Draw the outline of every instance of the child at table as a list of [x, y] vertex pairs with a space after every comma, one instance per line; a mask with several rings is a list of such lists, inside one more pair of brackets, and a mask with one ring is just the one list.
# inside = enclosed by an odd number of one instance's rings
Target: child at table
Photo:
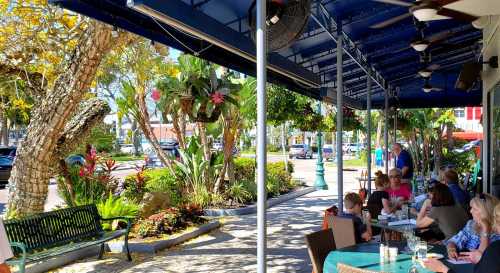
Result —
[[361, 199], [359, 195], [351, 192], [346, 194], [344, 198], [344, 204], [345, 212], [341, 216], [346, 218], [350, 218], [353, 220], [355, 232], [355, 239], [357, 244], [372, 240], [371, 239], [372, 235], [372, 231], [370, 223], [371, 218], [369, 214], [367, 214], [367, 220], [366, 218], [363, 224], [362, 215], [362, 208], [363, 204]]
[[376, 189], [371, 195], [368, 200], [367, 204], [370, 215], [372, 219], [377, 219], [380, 214], [388, 214], [392, 213], [392, 209], [391, 209], [389, 201], [390, 199], [389, 195], [386, 190], [390, 182], [388, 176], [380, 171], [375, 172], [376, 177], [375, 180], [375, 185]]

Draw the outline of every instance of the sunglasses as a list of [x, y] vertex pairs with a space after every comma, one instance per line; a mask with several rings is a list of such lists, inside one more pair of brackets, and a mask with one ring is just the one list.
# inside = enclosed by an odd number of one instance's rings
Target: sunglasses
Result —
[[395, 175], [393, 176], [389, 176], [389, 178], [401, 178], [401, 176], [399, 175]]

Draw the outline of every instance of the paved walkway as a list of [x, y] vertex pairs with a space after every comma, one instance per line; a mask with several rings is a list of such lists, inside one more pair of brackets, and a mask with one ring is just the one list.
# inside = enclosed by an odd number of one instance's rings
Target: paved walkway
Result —
[[[225, 218], [225, 224], [221, 229], [193, 240], [180, 246], [158, 253], [154, 256], [143, 256], [135, 255], [133, 263], [126, 262], [123, 255], [109, 254], [103, 260], [98, 261], [93, 257], [60, 269], [55, 272], [75, 272], [82, 273], [115, 272], [134, 273], [145, 272], [150, 273], [169, 272], [176, 273], [187, 272], [194, 273], [209, 272], [213, 273], [256, 272], [256, 214], [237, 217]], [[273, 207], [268, 210], [268, 272], [311, 272], [311, 267], [304, 239], [305, 234], [319, 230], [322, 220], [322, 212], [336, 201], [333, 191], [318, 191]]]

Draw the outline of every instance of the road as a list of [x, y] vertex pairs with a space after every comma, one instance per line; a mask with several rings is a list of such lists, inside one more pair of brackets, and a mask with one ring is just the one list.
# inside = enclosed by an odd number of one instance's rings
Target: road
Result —
[[[308, 186], [313, 186], [316, 178], [316, 159], [292, 159], [294, 166], [293, 178], [305, 182]], [[344, 170], [343, 174], [344, 180], [344, 192], [356, 191], [360, 188], [356, 178], [360, 176], [361, 169], [357, 170], [351, 171]], [[49, 184], [48, 197], [45, 206], [45, 210], [50, 210], [64, 205], [64, 203], [57, 193], [57, 186], [54, 181]], [[337, 192], [337, 172], [336, 167], [331, 164], [325, 164], [325, 180], [330, 190]], [[131, 162], [133, 163], [123, 164], [116, 170], [112, 174], [117, 178], [123, 180], [128, 175], [136, 173], [135, 165], [139, 164], [141, 162]], [[8, 198], [8, 189], [0, 189], [0, 212], [3, 214]], [[269, 154], [268, 157], [268, 162], [275, 162], [284, 160], [282, 155]], [[243, 156], [251, 157], [251, 155], [245, 155]]]

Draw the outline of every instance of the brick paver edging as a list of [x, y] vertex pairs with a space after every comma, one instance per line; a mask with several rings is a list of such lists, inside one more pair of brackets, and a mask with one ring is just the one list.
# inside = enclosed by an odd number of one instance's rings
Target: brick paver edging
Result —
[[[172, 238], [164, 240], [159, 240], [148, 242], [137, 242], [129, 241], [129, 248], [131, 252], [148, 253], [154, 253], [160, 250], [184, 243], [184, 242], [209, 232], [221, 226], [219, 221], [212, 221], [200, 226], [192, 231], [176, 235]], [[107, 243], [109, 249], [113, 252], [124, 252], [124, 241], [113, 241]]]
[[[204, 215], [214, 217], [225, 216], [230, 216], [251, 214], [256, 213], [258, 205], [254, 204], [249, 206], [241, 208], [233, 209], [208, 209], [204, 210]], [[307, 194], [317, 190], [313, 187], [308, 187], [303, 189], [295, 191], [273, 198], [267, 200], [268, 204], [268, 208], [272, 207], [276, 205], [287, 201]]]

